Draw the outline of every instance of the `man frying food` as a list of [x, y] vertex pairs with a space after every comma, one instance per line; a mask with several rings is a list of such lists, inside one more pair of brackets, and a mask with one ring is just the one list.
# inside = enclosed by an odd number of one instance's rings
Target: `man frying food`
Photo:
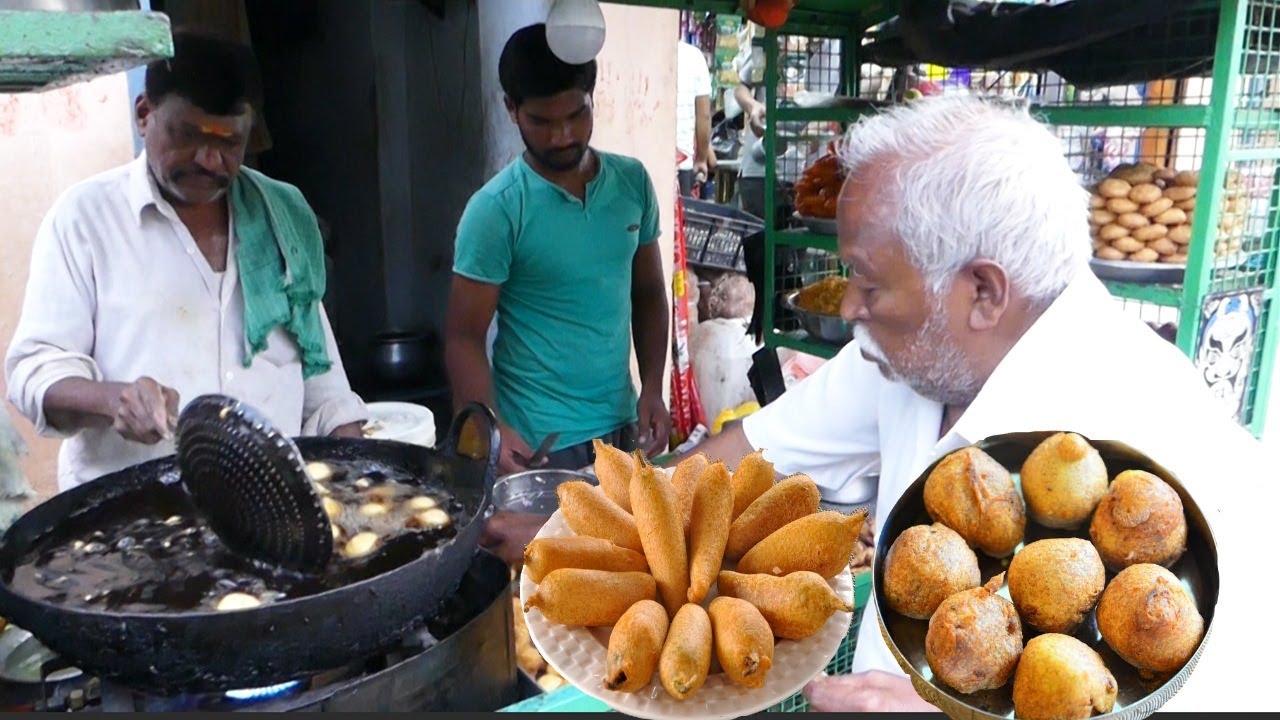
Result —
[[242, 167], [253, 119], [250, 103], [252, 67], [233, 45], [208, 37], [178, 33], [174, 39], [174, 57], [148, 66], [145, 91], [136, 101], [136, 120], [146, 151], [133, 162], [81, 182], [64, 193], [45, 218], [35, 242], [23, 312], [5, 361], [9, 398], [42, 434], [66, 438], [59, 457], [58, 484], [63, 490], [116, 470], [173, 452], [172, 438], [181, 404], [207, 392], [234, 396], [261, 411], [284, 432], [359, 437], [367, 414], [363, 402], [350, 389], [321, 300], [325, 285], [322, 247], [316, 218], [298, 189]]
[[[879, 473], [877, 511], [885, 514], [929, 463], [952, 451], [1001, 433], [1070, 429], [1091, 438], [1120, 440], [1151, 456], [1181, 478], [1218, 532], [1222, 574], [1249, 551], [1228, 517], [1251, 503], [1227, 504], [1221, 489], [1230, 482], [1233, 493], [1260, 492], [1257, 443], [1215, 402], [1188, 360], [1119, 304], [1090, 271], [1086, 192], [1062, 155], [1059, 139], [1021, 108], [973, 96], [924, 98], [864, 120], [850, 130], [840, 153], [849, 173], [838, 204], [839, 249], [850, 275], [840, 314], [854, 325], [855, 342], [778, 400], [695, 449], [732, 464], [759, 447], [780, 473], [807, 472], [830, 502], [846, 501], [852, 478]], [[871, 605], [861, 625], [852, 675], [818, 678], [805, 690], [816, 711], [928, 710], [885, 646]], [[1182, 695], [1201, 709], [1215, 707], [1213, 676], [1229, 667], [1212, 644]], [[1216, 622], [1224, 622], [1223, 604], [1240, 603], [1244, 591], [1225, 582]]]

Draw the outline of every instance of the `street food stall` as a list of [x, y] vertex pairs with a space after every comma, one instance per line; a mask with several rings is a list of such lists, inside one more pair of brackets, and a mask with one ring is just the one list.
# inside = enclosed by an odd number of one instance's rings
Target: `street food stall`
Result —
[[[206, 397], [190, 404], [179, 421], [177, 455], [134, 466], [60, 494], [18, 518], [0, 544], [0, 707], [29, 710], [262, 710], [289, 711], [506, 709], [512, 712], [610, 709], [646, 718], [723, 717], [807, 709], [801, 689], [818, 674], [849, 674], [866, 606], [919, 695], [955, 717], [1040, 716], [1084, 699], [1088, 711], [1139, 720], [1168, 700], [1195, 670], [1215, 621], [1219, 587], [1217, 543], [1198, 500], [1156, 459], [1115, 441], [1056, 431], [999, 435], [949, 453], [925, 469], [893, 507], [831, 507], [804, 474], [779, 480], [759, 450], [731, 470], [698, 456], [667, 469], [600, 443], [592, 468], [496, 478], [497, 419], [481, 405], [464, 410], [437, 443], [420, 426], [393, 439], [289, 439], [232, 398]], [[1182, 49], [1178, 63], [1151, 63], [1149, 78], [1087, 72], [1075, 59], [1000, 56], [953, 67], [910, 40], [896, 1], [800, 0], [790, 14], [759, 16], [768, 114], [766, 195], [765, 230], [765, 344], [829, 358], [852, 337], [834, 307], [844, 284], [832, 218], [841, 176], [832, 141], [862, 114], [951, 87], [1003, 91], [1033, 105], [1058, 128], [1091, 195], [1096, 273], [1145, 319], [1177, 326], [1172, 337], [1249, 429], [1260, 434], [1275, 347], [1274, 295], [1280, 177], [1273, 5], [1259, 0], [1175, 3], [1165, 36], [1138, 22], [1126, 29]], [[477, 547], [494, 509], [536, 522], [538, 534], [514, 568]], [[636, 0], [637, 5], [737, 13], [736, 0]], [[0, 67], [11, 88], [48, 86], [15, 61]], [[837, 92], [811, 91], [804, 80], [815, 69], [836, 74]], [[138, 33], [150, 37], [157, 17], [130, 13]], [[130, 62], [166, 54], [122, 43]], [[1078, 670], [1076, 684], [1050, 680]]]

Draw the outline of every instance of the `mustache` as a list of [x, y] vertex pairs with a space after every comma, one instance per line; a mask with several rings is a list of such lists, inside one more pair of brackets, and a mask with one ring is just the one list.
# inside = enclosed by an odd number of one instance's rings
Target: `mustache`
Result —
[[220, 188], [228, 188], [232, 180], [228, 175], [219, 173], [212, 173], [202, 169], [196, 168], [191, 168], [187, 169], [180, 169], [173, 172], [171, 179], [175, 183], [190, 177], [203, 177], [212, 181]]

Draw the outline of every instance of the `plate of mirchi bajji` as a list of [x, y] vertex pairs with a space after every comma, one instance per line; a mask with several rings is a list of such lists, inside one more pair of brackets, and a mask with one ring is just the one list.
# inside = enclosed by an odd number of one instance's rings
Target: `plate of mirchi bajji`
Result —
[[946, 455], [920, 476], [885, 518], [873, 568], [874, 593], [885, 641], [921, 696], [954, 718], [1023, 718], [1027, 720], [1068, 720], [1101, 717], [1136, 720], [1152, 714], [1181, 688], [1198, 661], [1211, 628], [1219, 587], [1215, 542], [1204, 515], [1175, 476], [1124, 443], [1091, 440], [1072, 432], [1037, 432], [996, 436]]
[[744, 458], [734, 471], [699, 454], [685, 460], [670, 472], [651, 466], [644, 457], [597, 442], [595, 468], [599, 485], [577, 480], [557, 486], [559, 507], [526, 549], [519, 594], [532, 641], [543, 657], [566, 681], [622, 713], [644, 718], [731, 718], [758, 712], [796, 693], [831, 661], [850, 626], [854, 601], [849, 562], [867, 514], [863, 508], [850, 514], [819, 510], [819, 491], [811, 478], [799, 474], [775, 482], [774, 468], [759, 451]]

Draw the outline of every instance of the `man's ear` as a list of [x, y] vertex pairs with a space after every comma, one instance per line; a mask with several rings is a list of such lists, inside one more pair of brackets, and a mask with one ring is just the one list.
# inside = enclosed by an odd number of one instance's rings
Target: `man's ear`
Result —
[[134, 109], [135, 113], [134, 120], [139, 135], [145, 136], [148, 118], [154, 111], [154, 107], [147, 98], [144, 92], [135, 99], [135, 104]]
[[504, 95], [504, 104], [511, 120], [514, 123], [518, 122], [517, 117], [517, 111], [518, 109], [516, 105], [508, 95]]
[[980, 259], [969, 263], [962, 272], [966, 283], [970, 286], [972, 303], [968, 320], [971, 329], [975, 331], [989, 330], [996, 327], [1009, 306], [1011, 286], [1008, 275], [1002, 266], [993, 261]]

